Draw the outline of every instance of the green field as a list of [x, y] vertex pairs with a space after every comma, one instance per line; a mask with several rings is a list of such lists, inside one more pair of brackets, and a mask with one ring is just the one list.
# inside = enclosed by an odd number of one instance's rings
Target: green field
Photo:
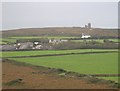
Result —
[[[86, 39], [86, 41], [94, 41], [102, 43], [104, 43], [104, 39]], [[120, 42], [120, 39], [108, 39], [109, 41], [116, 42]], [[74, 42], [83, 42], [83, 40], [71, 40]]]
[[[72, 71], [77, 72], [83, 74], [118, 74], [118, 53], [102, 53], [98, 54], [81, 54], [73, 55], [59, 56], [43, 57], [27, 58], [9, 58], [11, 59], [19, 62], [23, 62], [28, 63], [33, 65], [49, 67], [54, 68], [60, 68], [64, 69], [68, 71]], [[103, 78], [106, 79], [115, 80], [116, 82], [117, 78], [118, 77], [106, 77], [108, 78]]]
[[9, 57], [22, 56], [27, 56], [40, 55], [53, 54], [57, 54], [70, 53], [76, 53], [89, 52], [98, 52], [111, 51], [117, 51], [117, 49], [115, 50], [99, 49], [80, 49], [78, 50], [44, 50], [30, 51], [16, 51], [6, 52], [2, 52], [2, 55], [0, 57]]
[[0, 38], [1, 43], [0, 44], [4, 44], [11, 43], [15, 43], [16, 41], [16, 39], [8, 38], [1, 38], [3, 39]]
[[0, 44], [8, 44], [6, 42], [0, 41]]
[[[50, 56], [42, 57], [24, 58], [10, 58], [8, 59], [14, 60], [19, 62], [23, 62], [34, 65], [41, 66], [49, 67], [54, 68], [59, 68], [64, 69], [68, 71], [72, 71], [77, 72], [83, 74], [118, 74], [118, 52], [113, 52], [115, 53], [108, 53], [84, 54], [69, 55], [59, 56]], [[26, 51], [14, 51], [2, 52], [2, 55], [0, 57], [9, 57], [26, 56], [44, 55], [49, 54], [57, 54], [72, 53], [95, 52], [115, 51], [119, 51], [116, 49], [117, 50], [99, 49], [80, 49], [78, 50], [44, 50]], [[104, 79], [118, 81], [118, 77], [100, 77]]]

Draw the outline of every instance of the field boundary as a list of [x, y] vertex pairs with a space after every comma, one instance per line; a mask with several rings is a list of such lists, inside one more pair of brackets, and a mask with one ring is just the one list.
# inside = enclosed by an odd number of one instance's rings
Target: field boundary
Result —
[[54, 54], [50, 54], [40, 55], [26, 56], [20, 56], [6, 57], [2, 57], [5, 58], [26, 58], [39, 57], [43, 57], [56, 56], [61, 56], [70, 55], [83, 54], [94, 54], [98, 53], [96, 54], [103, 53], [115, 53], [119, 51], [105, 51], [99, 52], [101, 51], [97, 52], [84, 52], [80, 53], [82, 52], [76, 53], [68, 53]]
[[[0, 52], [9, 52], [22, 51], [47, 51], [43, 49], [18, 49], [16, 50], [0, 50]], [[103, 50], [105, 49], [106, 50], [118, 50], [118, 48], [111, 48], [113, 49], [109, 48], [91, 48], [93, 49], [89, 48], [83, 48], [80, 50], [86, 49], [87, 50], [88, 49], [92, 49], [90, 50], [94, 49]], [[66, 50], [64, 51], [69, 50], [78, 50], [80, 49], [59, 49], [62, 50]], [[58, 48], [57, 50], [53, 49], [55, 50], [51, 49], [50, 51], [58, 51]]]
[[120, 77], [120, 74], [90, 74], [91, 76], [96, 77]]

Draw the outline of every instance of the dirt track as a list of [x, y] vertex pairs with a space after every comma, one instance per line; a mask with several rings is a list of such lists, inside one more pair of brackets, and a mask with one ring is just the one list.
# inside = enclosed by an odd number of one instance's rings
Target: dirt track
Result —
[[[3, 85], [3, 89], [106, 89], [106, 88], [108, 89], [113, 88], [109, 86], [111, 85], [103, 84], [95, 84], [89, 83], [83, 79], [73, 78], [68, 77], [64, 77], [58, 76], [59, 75], [53, 73], [45, 74], [47, 71], [47, 69], [36, 69], [32, 68], [29, 66], [27, 66], [17, 65], [7, 61], [6, 61], [2, 63], [2, 71], [3, 71], [2, 75]], [[7, 85], [5, 84], [13, 80], [18, 79], [18, 78], [22, 79], [21, 83], [20, 84], [12, 85]]]

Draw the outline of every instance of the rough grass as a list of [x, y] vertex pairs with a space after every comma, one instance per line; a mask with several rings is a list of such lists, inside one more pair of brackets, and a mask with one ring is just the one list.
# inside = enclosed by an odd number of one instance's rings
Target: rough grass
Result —
[[48, 38], [49, 39], [54, 38], [58, 39], [67, 38], [81, 38], [79, 37], [73, 37], [69, 36], [71, 37], [67, 36], [23, 36], [21, 37], [12, 37], [10, 38], [17, 39], [28, 39], [41, 38]]
[[4, 84], [4, 85], [13, 86], [17, 85], [21, 85], [23, 79], [19, 78], [18, 79], [12, 80]]
[[102, 79], [111, 80], [117, 82], [119, 81], [120, 77], [98, 77]]

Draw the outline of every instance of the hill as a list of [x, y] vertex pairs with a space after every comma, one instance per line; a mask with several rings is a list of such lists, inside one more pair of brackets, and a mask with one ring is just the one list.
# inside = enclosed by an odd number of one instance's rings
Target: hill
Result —
[[81, 36], [82, 33], [91, 35], [93, 37], [99, 37], [97, 38], [102, 37], [109, 37], [114, 38], [118, 37], [118, 30], [116, 29], [103, 29], [97, 28], [87, 29], [79, 27], [52, 27], [50, 28], [29, 28], [21, 29], [2, 31], [2, 36], [5, 37], [21, 36]]

